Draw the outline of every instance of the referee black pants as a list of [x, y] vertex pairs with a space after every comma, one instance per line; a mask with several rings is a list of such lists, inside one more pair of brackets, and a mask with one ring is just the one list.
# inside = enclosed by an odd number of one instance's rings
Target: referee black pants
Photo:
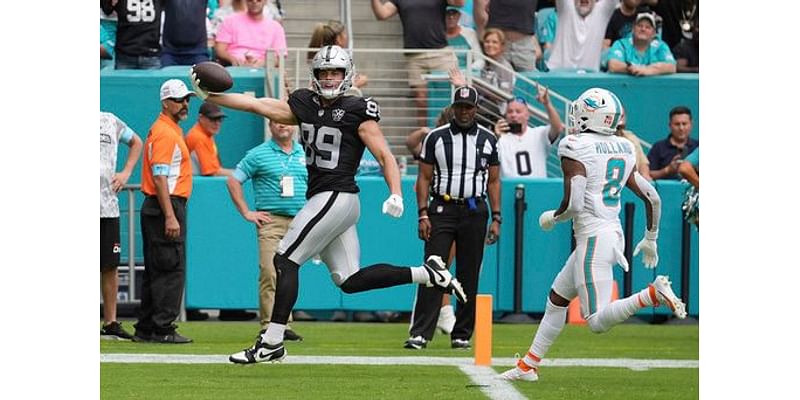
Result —
[[[476, 201], [476, 209], [472, 210], [465, 204], [457, 204], [434, 199], [429, 206], [428, 213], [432, 227], [431, 237], [425, 246], [425, 259], [432, 255], [439, 255], [446, 263], [452, 243], [456, 242], [456, 277], [462, 285], [468, 299], [466, 304], [457, 303], [455, 309], [456, 322], [451, 335], [451, 339], [470, 340], [474, 329], [476, 295], [485, 242], [489, 212], [485, 200]], [[433, 336], [441, 307], [442, 293], [437, 288], [419, 285], [411, 322], [410, 337], [421, 336], [430, 341]]]
[[134, 326], [139, 333], [167, 335], [174, 332], [176, 327], [173, 322], [179, 317], [185, 280], [185, 244], [187, 228], [186, 221], [186, 200], [179, 197], [171, 197], [171, 203], [180, 227], [180, 238], [176, 240], [167, 239], [165, 235], [165, 219], [156, 196], [147, 196], [143, 202], [140, 214], [144, 261], [145, 265], [142, 283], [141, 303], [138, 322]]

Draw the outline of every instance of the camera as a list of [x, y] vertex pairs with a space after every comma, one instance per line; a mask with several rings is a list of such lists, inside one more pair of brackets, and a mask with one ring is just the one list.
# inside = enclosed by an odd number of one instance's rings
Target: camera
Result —
[[518, 134], [523, 132], [522, 125], [523, 124], [517, 123], [508, 123], [509, 129], [510, 129], [509, 132], [512, 133]]

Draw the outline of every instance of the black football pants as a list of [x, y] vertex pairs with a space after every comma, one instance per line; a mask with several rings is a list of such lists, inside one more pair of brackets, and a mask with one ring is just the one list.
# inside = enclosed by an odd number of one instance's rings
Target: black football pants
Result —
[[[450, 338], [470, 340], [474, 329], [476, 297], [480, 270], [482, 263], [489, 212], [485, 200], [478, 201], [474, 210], [465, 204], [457, 204], [435, 199], [429, 204], [428, 213], [432, 227], [431, 237], [425, 246], [425, 260], [431, 255], [439, 255], [446, 263], [452, 243], [456, 242], [456, 277], [463, 287], [468, 299], [466, 304], [457, 303], [455, 307], [456, 322]], [[421, 336], [430, 342], [436, 328], [442, 301], [442, 292], [436, 288], [419, 285], [411, 322], [410, 337]]]
[[187, 228], [186, 221], [186, 200], [179, 197], [171, 197], [171, 203], [180, 227], [180, 238], [176, 240], [167, 239], [165, 235], [165, 219], [156, 196], [147, 196], [142, 205], [140, 215], [143, 244], [143, 252], [145, 265], [142, 283], [141, 303], [138, 321], [135, 326], [137, 331], [147, 334], [169, 334], [175, 331], [174, 321], [179, 317], [185, 280], [185, 244]]

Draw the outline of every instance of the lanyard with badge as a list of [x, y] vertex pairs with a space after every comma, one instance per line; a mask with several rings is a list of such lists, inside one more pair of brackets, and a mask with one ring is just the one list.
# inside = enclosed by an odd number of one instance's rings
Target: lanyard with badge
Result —
[[293, 156], [293, 153], [284, 164], [283, 162], [283, 171], [281, 175], [279, 183], [281, 190], [280, 197], [294, 197], [294, 177], [288, 174], [291, 172], [289, 170]]

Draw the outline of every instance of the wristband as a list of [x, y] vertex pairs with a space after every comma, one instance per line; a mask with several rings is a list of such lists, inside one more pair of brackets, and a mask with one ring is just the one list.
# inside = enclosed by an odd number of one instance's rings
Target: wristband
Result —
[[422, 215], [423, 212], [427, 213], [428, 209], [427, 205], [426, 207], [423, 207], [418, 210], [418, 215]]
[[420, 221], [428, 219], [430, 218], [426, 215], [422, 216], [421, 215], [418, 219], [418, 222], [422, 222]]

